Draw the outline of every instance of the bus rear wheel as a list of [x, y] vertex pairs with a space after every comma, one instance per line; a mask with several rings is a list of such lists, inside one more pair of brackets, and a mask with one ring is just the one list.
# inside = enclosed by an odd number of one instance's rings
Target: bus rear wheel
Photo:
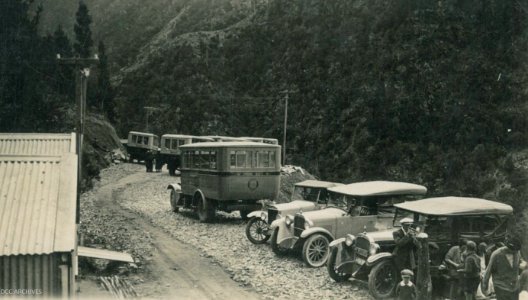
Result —
[[214, 220], [215, 216], [215, 209], [214, 205], [211, 200], [204, 197], [200, 195], [198, 200], [197, 207], [197, 212], [200, 222], [210, 222]]

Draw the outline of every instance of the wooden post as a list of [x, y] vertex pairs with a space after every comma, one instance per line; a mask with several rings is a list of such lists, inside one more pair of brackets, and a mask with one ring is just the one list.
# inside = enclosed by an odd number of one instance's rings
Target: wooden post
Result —
[[416, 283], [417, 291], [417, 299], [426, 300], [431, 299], [432, 295], [432, 286], [430, 272], [429, 254], [428, 239], [428, 235], [422, 232], [417, 235], [418, 245], [419, 243], [417, 252], [418, 258]]

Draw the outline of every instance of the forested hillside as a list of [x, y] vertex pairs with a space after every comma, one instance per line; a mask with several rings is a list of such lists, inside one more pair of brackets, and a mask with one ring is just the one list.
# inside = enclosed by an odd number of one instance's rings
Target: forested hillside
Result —
[[[469, 0], [465, 1], [401, 0], [237, 0], [159, 0], [153, 1], [85, 0], [93, 17], [94, 40], [106, 42], [116, 97], [116, 124], [122, 136], [130, 130], [145, 130], [146, 106], [160, 109], [149, 116], [149, 128], [157, 134], [174, 133], [267, 136], [281, 139], [285, 98], [289, 99], [288, 130], [288, 162], [301, 165], [321, 178], [346, 182], [369, 179], [406, 180], [424, 184], [435, 194], [482, 196], [519, 205], [526, 202], [528, 128], [527, 81], [527, 22], [528, 0]], [[39, 32], [53, 32], [59, 24], [70, 30], [74, 14], [63, 16], [68, 0], [45, 1]]]
[[346, 181], [380, 178], [419, 182], [428, 186], [432, 192], [519, 199], [526, 178], [517, 167], [526, 158], [517, 152], [527, 147], [526, 32], [526, 1], [397, 1], [375, 0], [371, 1], [313, 0], [273, 1], [259, 3], [256, 9], [240, 22], [222, 29], [178, 34], [165, 33], [164, 38], [144, 47], [136, 61], [118, 75], [120, 130], [144, 129], [145, 117], [144, 105], [163, 108], [151, 124], [156, 133], [173, 132], [281, 137], [284, 99], [289, 96], [288, 147], [294, 151], [288, 160], [302, 165], [323, 178]]

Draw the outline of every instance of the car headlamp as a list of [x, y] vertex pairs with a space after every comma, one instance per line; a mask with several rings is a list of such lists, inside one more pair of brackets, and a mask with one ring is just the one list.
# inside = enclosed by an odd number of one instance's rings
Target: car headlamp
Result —
[[310, 220], [305, 220], [305, 224], [304, 225], [305, 229], [308, 229], [314, 225], [312, 221]]
[[380, 247], [379, 244], [375, 243], [371, 243], [369, 251], [369, 254], [372, 255], [376, 254]]
[[266, 213], [262, 212], [260, 218], [264, 221], [268, 220], [267, 219], [267, 217]]
[[288, 227], [289, 226], [293, 223], [293, 216], [289, 215], [287, 215], [285, 219], [285, 223]]
[[355, 236], [351, 234], [347, 234], [347, 236], [345, 238], [345, 244], [350, 247], [351, 246], [355, 243]]

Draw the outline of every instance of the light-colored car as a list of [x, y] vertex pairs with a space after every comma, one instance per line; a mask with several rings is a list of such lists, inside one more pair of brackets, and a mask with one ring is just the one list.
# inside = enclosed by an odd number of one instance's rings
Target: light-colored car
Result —
[[290, 202], [277, 204], [273, 203], [269, 204], [265, 204], [262, 210], [254, 211], [247, 215], [250, 219], [246, 227], [246, 235], [250, 242], [257, 244], [265, 244], [271, 235], [269, 228], [269, 224], [275, 220], [280, 218], [284, 215], [293, 214], [300, 211], [305, 212], [319, 209], [325, 206], [328, 198], [328, 193], [327, 189], [333, 187], [343, 185], [339, 183], [315, 180], [306, 180], [295, 184]]
[[394, 214], [394, 204], [409, 200], [415, 200], [423, 197], [427, 190], [424, 186], [409, 183], [385, 181], [369, 181], [329, 188], [329, 199], [325, 208], [320, 210], [287, 215], [280, 219], [273, 221], [269, 228], [272, 232], [271, 241], [271, 246], [276, 255], [283, 255], [293, 249], [300, 250], [304, 262], [311, 267], [320, 267], [325, 264], [329, 256], [329, 243], [335, 239], [343, 237], [350, 233], [357, 233], [363, 231], [376, 231], [385, 229], [392, 226], [392, 221]]
[[[394, 227], [400, 226], [398, 221], [405, 217], [414, 220], [410, 233], [414, 235], [421, 232], [427, 233], [430, 249], [430, 273], [437, 286], [441, 286], [444, 257], [451, 246], [456, 245], [460, 239], [468, 239], [477, 243], [484, 242], [490, 247], [494, 247], [496, 243], [504, 241], [507, 229], [507, 223], [512, 214], [513, 208], [509, 205], [484, 199], [460, 197], [431, 198], [397, 204], [395, 206], [397, 210], [394, 219]], [[369, 292], [376, 299], [383, 299], [391, 297], [399, 280], [399, 276], [392, 253], [395, 246], [393, 233], [396, 229], [375, 232], [361, 233], [355, 236], [350, 234], [343, 238], [334, 240], [330, 246], [331, 254], [327, 265], [330, 277], [337, 281], [346, 280], [352, 276], [359, 279], [368, 279]]]

